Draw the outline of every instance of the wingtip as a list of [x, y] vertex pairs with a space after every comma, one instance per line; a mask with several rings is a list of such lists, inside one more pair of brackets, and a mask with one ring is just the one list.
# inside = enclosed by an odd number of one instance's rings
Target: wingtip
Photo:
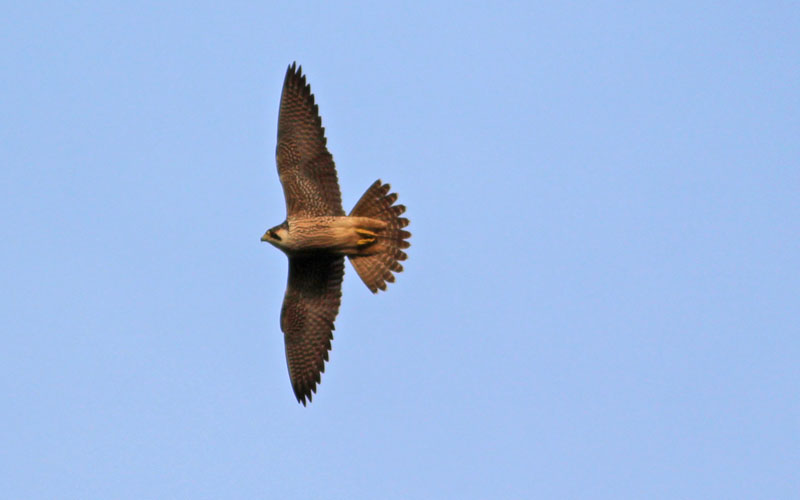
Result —
[[312, 382], [312, 386], [296, 387], [293, 386], [295, 396], [298, 402], [302, 404], [304, 407], [313, 400], [313, 395], [316, 390], [316, 385], [318, 384]]
[[298, 65], [296, 61], [293, 61], [287, 68], [285, 78], [285, 82], [302, 77], [302, 66]]

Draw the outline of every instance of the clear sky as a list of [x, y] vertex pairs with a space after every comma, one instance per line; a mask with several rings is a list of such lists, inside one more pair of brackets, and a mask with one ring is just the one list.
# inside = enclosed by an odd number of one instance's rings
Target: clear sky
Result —
[[[281, 498], [403, 499], [412, 498], [799, 498], [800, 474], [800, 9], [795, 2], [691, 2], [554, 2], [544, 5], [486, 2], [355, 3], [249, 2], [7, 2], [0, 17], [0, 300], [0, 481], [5, 499]], [[348, 263], [331, 359], [312, 405], [298, 405], [289, 384], [278, 317], [286, 280], [286, 257], [258, 238], [286, 215], [274, 160], [278, 100], [286, 67], [295, 60], [302, 64], [318, 100], [347, 210], [376, 178], [389, 181], [407, 207], [413, 236], [405, 271], [384, 295], [372, 296]]]

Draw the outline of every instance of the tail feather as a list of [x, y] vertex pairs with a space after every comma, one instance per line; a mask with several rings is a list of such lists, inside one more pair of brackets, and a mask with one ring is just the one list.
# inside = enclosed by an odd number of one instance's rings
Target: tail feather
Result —
[[386, 282], [394, 282], [395, 278], [392, 272], [401, 272], [403, 268], [399, 261], [406, 260], [407, 255], [402, 249], [408, 248], [411, 244], [406, 240], [412, 235], [403, 228], [409, 225], [409, 219], [400, 216], [405, 212], [405, 206], [394, 204], [398, 197], [396, 193], [389, 193], [390, 184], [383, 184], [378, 180], [370, 186], [352, 210], [350, 215], [373, 218], [387, 223], [386, 227], [378, 232], [377, 241], [373, 244], [369, 254], [349, 256], [351, 263], [364, 283], [374, 294], [379, 290], [386, 290]]

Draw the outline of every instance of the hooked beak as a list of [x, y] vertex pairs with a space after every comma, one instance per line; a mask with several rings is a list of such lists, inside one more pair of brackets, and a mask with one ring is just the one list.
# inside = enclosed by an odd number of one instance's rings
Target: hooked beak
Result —
[[263, 242], [268, 242], [269, 240], [266, 232], [261, 238], [260, 240]]

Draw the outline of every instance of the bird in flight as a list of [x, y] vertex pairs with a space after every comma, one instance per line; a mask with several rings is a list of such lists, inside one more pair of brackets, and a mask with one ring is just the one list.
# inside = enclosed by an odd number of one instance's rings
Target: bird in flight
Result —
[[290, 378], [296, 399], [305, 406], [312, 399], [329, 355], [334, 324], [340, 305], [345, 255], [349, 259], [362, 281], [373, 293], [386, 289], [386, 283], [395, 281], [393, 273], [403, 271], [400, 262], [408, 258], [403, 249], [408, 248], [410, 233], [404, 229], [410, 222], [402, 216], [405, 206], [396, 203], [397, 193], [390, 193], [390, 186], [377, 180], [366, 190], [348, 216], [343, 211], [335, 164], [326, 146], [326, 140], [315, 100], [301, 68], [294, 63], [286, 71], [280, 102], [276, 152], [276, 163], [285, 198], [287, 215], [284, 222], [266, 231], [260, 240], [269, 243], [286, 253], [289, 262], [288, 279], [280, 317]]

